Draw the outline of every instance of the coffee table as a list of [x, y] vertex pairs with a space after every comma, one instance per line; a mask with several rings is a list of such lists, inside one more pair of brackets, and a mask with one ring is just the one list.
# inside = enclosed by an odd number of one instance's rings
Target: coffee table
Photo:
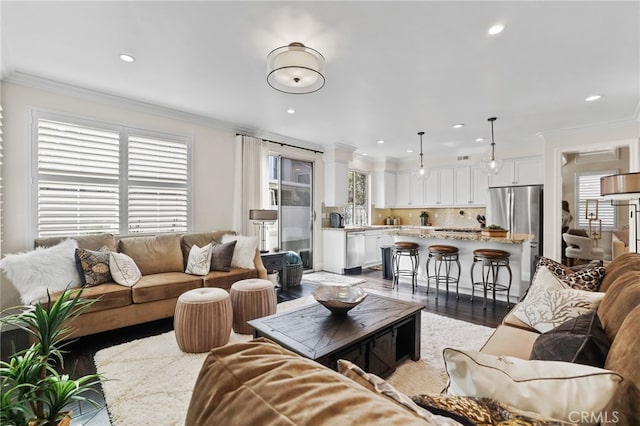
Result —
[[248, 323], [254, 330], [254, 337], [266, 337], [288, 349], [336, 370], [338, 359], [347, 359], [367, 371], [385, 378], [394, 371], [399, 363], [408, 358], [417, 361], [420, 357], [421, 310], [425, 307], [419, 304], [373, 294], [369, 294], [364, 301], [345, 315], [334, 315], [323, 306], [316, 302], [291, 311], [249, 321]]

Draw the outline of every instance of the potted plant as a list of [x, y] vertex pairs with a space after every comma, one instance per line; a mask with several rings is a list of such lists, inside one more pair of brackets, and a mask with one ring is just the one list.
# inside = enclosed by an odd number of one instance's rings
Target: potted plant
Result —
[[493, 225], [489, 225], [483, 228], [482, 227], [481, 233], [482, 235], [492, 237], [504, 237], [506, 236], [508, 231], [502, 227], [494, 224]]
[[86, 401], [98, 407], [96, 402], [83, 395], [88, 392], [98, 392], [93, 386], [100, 382], [100, 375], [89, 375], [75, 379], [59, 372], [63, 365], [63, 342], [70, 334], [69, 323], [95, 301], [81, 298], [82, 289], [74, 293], [67, 288], [52, 304], [50, 294], [46, 306], [38, 303], [34, 306], [22, 306], [19, 312], [8, 315], [1, 319], [2, 323], [11, 324], [27, 332], [32, 342], [31, 346], [25, 350], [14, 353], [7, 362], [0, 361], [0, 386], [1, 392], [0, 425], [65, 425], [70, 423], [71, 414], [66, 408], [72, 401]]
[[420, 214], [421, 226], [427, 226], [428, 224], [428, 220], [429, 216], [428, 212], [424, 211], [423, 210]]

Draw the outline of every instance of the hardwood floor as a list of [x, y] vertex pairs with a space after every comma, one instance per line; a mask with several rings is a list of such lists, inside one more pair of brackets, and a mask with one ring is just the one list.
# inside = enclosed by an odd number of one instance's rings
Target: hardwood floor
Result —
[[[410, 284], [401, 282], [398, 289], [391, 289], [392, 281], [383, 279], [381, 270], [366, 269], [359, 275], [349, 275], [353, 277], [360, 277], [366, 280], [366, 287], [386, 293], [390, 296], [423, 304], [425, 311], [489, 327], [496, 327], [509, 310], [504, 302], [488, 302], [486, 310], [482, 308], [482, 297], [477, 297], [472, 303], [468, 295], [463, 295], [457, 300], [454, 291], [447, 295], [442, 289], [436, 298], [435, 288], [431, 288], [428, 295], [425, 286], [419, 286], [415, 294], [412, 293]], [[143, 324], [84, 337], [68, 344], [66, 350], [64, 370], [74, 377], [95, 373], [96, 369], [93, 360], [93, 355], [101, 349], [122, 343], [167, 332], [173, 329], [173, 318]], [[84, 403], [72, 406], [74, 416], [71, 425], [109, 425], [110, 421], [104, 403], [101, 386], [97, 385], [95, 394], [91, 396], [100, 404], [100, 408]], [[15, 330], [2, 332], [0, 352], [1, 360], [6, 360], [13, 351], [14, 346], [18, 350], [26, 348], [28, 343], [25, 335]], [[305, 281], [304, 276], [301, 285], [289, 288], [287, 292], [278, 291], [278, 301], [280, 302], [310, 295], [317, 284]]]

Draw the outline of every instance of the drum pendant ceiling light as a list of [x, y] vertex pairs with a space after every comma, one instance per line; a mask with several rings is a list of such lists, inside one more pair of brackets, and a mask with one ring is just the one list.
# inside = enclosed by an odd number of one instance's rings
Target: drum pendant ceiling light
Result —
[[294, 42], [286, 46], [280, 47], [271, 51], [267, 57], [267, 81], [270, 86], [279, 91], [291, 94], [302, 94], [311, 93], [319, 90], [324, 86], [325, 82], [324, 72], [325, 60], [323, 56], [317, 51], [298, 42]]
[[503, 160], [495, 159], [495, 151], [494, 130], [493, 123], [498, 118], [494, 117], [488, 118], [491, 123], [491, 140], [490, 149], [487, 157], [479, 163], [482, 170], [489, 175], [497, 175], [500, 171], [503, 165]]

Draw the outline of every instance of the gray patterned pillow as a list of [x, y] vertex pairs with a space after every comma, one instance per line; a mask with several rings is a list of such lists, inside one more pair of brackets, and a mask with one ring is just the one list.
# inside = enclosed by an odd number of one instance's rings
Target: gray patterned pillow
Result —
[[79, 248], [75, 248], [75, 253], [76, 265], [83, 285], [89, 286], [93, 286], [113, 281], [110, 273], [109, 264], [109, 259], [110, 251], [106, 246], [102, 246], [98, 251]]
[[218, 271], [229, 272], [231, 269], [231, 262], [233, 257], [234, 251], [237, 241], [235, 240], [230, 242], [222, 244], [215, 244], [212, 249], [211, 264], [210, 269], [213, 271]]

